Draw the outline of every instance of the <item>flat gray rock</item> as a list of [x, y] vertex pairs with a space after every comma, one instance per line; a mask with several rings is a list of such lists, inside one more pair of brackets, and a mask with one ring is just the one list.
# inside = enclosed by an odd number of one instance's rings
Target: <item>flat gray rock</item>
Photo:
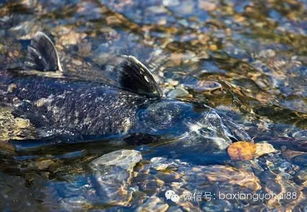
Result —
[[90, 165], [93, 170], [99, 170], [99, 167], [104, 166], [102, 167], [114, 166], [119, 167], [128, 171], [131, 172], [133, 168], [142, 158], [142, 157], [141, 153], [135, 150], [118, 150], [104, 155], [94, 160]]
[[104, 155], [91, 162], [90, 166], [93, 171], [93, 176], [92, 180], [96, 187], [97, 196], [101, 197], [104, 201], [104, 202], [109, 204], [114, 202], [118, 205], [128, 205], [130, 200], [132, 196], [132, 192], [128, 189], [131, 181], [133, 168], [134, 168], [136, 164], [142, 160], [142, 156], [140, 152], [133, 150], [119, 150]]

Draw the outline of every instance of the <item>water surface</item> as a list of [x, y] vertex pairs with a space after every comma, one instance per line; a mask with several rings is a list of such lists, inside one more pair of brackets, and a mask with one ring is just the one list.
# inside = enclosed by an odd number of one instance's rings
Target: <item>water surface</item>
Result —
[[[1, 210], [66, 211], [91, 209], [97, 211], [105, 209], [114, 210], [134, 210], [140, 206], [153, 204], [162, 210], [166, 204], [169, 211], [186, 208], [213, 211], [233, 210], [288, 209], [299, 211], [306, 210], [306, 155], [307, 127], [306, 118], [307, 86], [306, 82], [307, 70], [307, 2], [303, 0], [264, 1], [222, 0], [217, 1], [197, 0], [151, 0], [147, 1], [135, 0], [88, 0], [84, 1], [74, 0], [29, 0], [17, 1], [1, 0], [0, 5], [0, 70], [18, 68], [25, 59], [25, 46], [37, 31], [43, 31], [49, 34], [56, 42], [64, 68], [77, 75], [98, 78], [108, 55], [124, 54], [136, 56], [149, 67], [158, 79], [159, 84], [166, 96], [205, 104], [220, 111], [215, 120], [229, 118], [248, 133], [248, 139], [257, 142], [267, 141], [280, 152], [258, 158], [253, 161], [239, 162], [231, 161], [225, 151], [217, 152], [196, 142], [198, 138], [183, 142], [170, 142], [138, 146], [121, 146], [102, 143], [48, 147], [33, 151], [14, 151], [5, 142], [10, 139], [30, 137], [34, 130], [30, 126], [24, 128], [25, 120], [15, 120], [9, 109], [0, 105], [0, 140], [2, 140], [0, 161], [0, 206]], [[102, 195], [90, 193], [96, 191], [90, 180], [92, 174], [88, 167], [89, 162], [106, 153], [123, 148], [128, 149], [136, 149], [142, 152], [144, 160], [135, 171], [139, 173], [127, 188], [138, 191], [126, 203], [104, 201]], [[183, 183], [180, 188], [192, 192], [197, 187], [202, 192], [218, 193], [218, 191], [243, 192], [288, 193], [296, 196], [280, 200], [239, 201], [233, 200], [206, 200], [179, 205], [165, 200], [164, 193], [175, 181]], [[248, 175], [253, 183], [260, 181], [261, 189], [246, 186], [240, 179], [235, 183], [229, 179], [224, 182], [221, 178], [209, 183], [197, 178], [198, 174], [206, 172], [221, 175], [231, 174], [241, 176], [253, 173], [255, 177]], [[169, 163], [178, 168], [169, 173], [145, 166], [154, 157], [166, 158], [166, 162], [156, 162], [167, 167]], [[235, 167], [240, 171], [230, 171], [225, 167]], [[178, 180], [179, 175], [184, 181]]]

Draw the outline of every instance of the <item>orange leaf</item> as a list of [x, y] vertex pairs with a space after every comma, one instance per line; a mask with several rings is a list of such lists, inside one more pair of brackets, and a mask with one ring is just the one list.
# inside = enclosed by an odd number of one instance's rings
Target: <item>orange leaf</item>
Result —
[[232, 160], [250, 160], [254, 158], [256, 153], [256, 146], [254, 143], [242, 141], [240, 141], [232, 144], [228, 147], [227, 151], [229, 155]]

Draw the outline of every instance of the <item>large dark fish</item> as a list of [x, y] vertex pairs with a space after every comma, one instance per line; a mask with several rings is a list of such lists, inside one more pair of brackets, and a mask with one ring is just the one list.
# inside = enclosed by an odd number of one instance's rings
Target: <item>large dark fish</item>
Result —
[[[74, 143], [105, 139], [116, 138], [132, 143], [144, 143], [163, 138], [170, 139], [183, 135], [192, 129], [199, 130], [200, 126], [196, 123], [205, 117], [201, 111], [209, 110], [208, 108], [191, 103], [163, 98], [159, 87], [154, 78], [146, 67], [133, 56], [122, 56], [114, 69], [117, 82], [116, 86], [98, 82], [66, 77], [61, 66], [57, 51], [48, 36], [40, 31], [33, 39], [28, 49], [28, 59], [25, 64], [28, 70], [18, 71], [5, 71], [1, 73], [0, 86], [0, 102], [14, 108], [13, 114], [18, 117], [26, 118], [34, 125], [37, 130], [36, 140], [52, 143]], [[26, 74], [34, 72], [30, 70], [36, 70], [36, 74]]]

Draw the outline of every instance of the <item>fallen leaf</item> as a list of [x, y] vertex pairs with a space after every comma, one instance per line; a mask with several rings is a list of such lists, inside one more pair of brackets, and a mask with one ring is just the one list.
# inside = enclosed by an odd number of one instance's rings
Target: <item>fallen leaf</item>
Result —
[[232, 160], [250, 160], [255, 158], [256, 154], [256, 145], [253, 143], [244, 141], [241, 141], [233, 143], [228, 147], [227, 151], [229, 155]]

